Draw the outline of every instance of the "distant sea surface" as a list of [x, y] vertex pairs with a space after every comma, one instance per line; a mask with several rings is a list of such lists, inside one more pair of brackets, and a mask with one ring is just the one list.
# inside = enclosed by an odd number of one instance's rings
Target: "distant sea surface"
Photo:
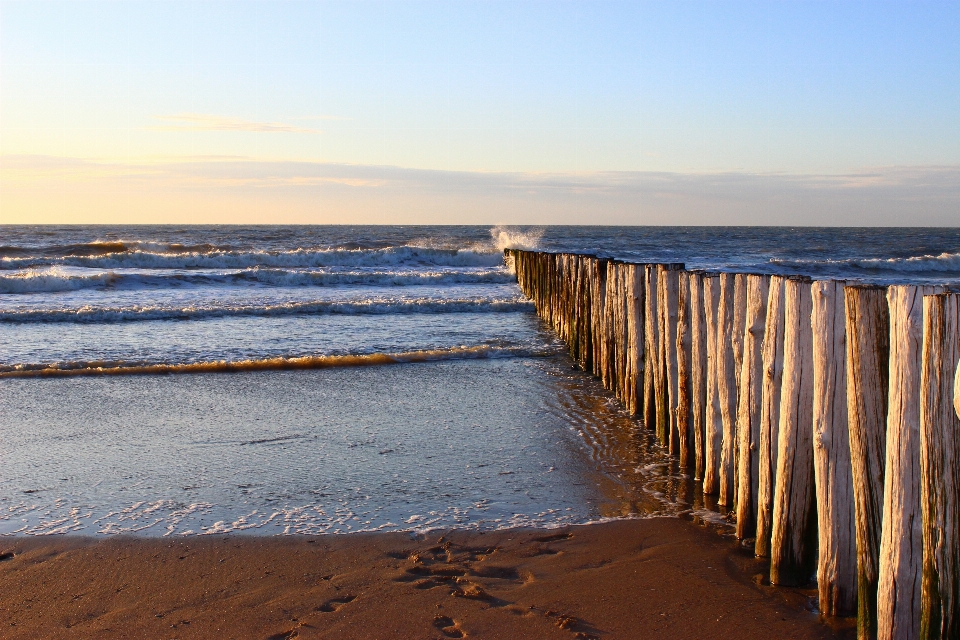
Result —
[[[122, 226], [0, 226], [0, 534], [121, 533], [173, 535], [221, 532], [311, 533], [448, 527], [548, 526], [632, 514], [669, 513], [708, 507], [637, 422], [626, 417], [592, 379], [573, 370], [561, 344], [540, 324], [501, 258], [504, 247], [583, 252], [644, 262], [685, 262], [689, 268], [810, 275], [873, 282], [960, 283], [960, 229], [855, 229], [574, 227]], [[193, 375], [100, 375], [191, 371], [242, 371]], [[29, 378], [42, 369], [75, 375]]]

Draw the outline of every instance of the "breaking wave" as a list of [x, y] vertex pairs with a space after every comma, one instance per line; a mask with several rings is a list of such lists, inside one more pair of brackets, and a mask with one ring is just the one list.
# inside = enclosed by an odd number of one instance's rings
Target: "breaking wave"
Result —
[[502, 226], [496, 226], [490, 230], [492, 241], [497, 250], [502, 253], [506, 249], [511, 249], [534, 250], [539, 248], [544, 230], [539, 228], [531, 230], [523, 231]]
[[836, 270], [860, 272], [888, 272], [913, 274], [917, 273], [932, 272], [940, 273], [949, 272], [960, 272], [960, 253], [945, 253], [937, 255], [925, 255], [901, 258], [859, 258], [816, 260], [796, 259], [771, 259], [771, 263], [784, 268], [793, 268], [805, 270]]
[[88, 306], [63, 309], [23, 309], [0, 311], [0, 322], [22, 323], [49, 322], [100, 323], [157, 320], [187, 320], [239, 316], [281, 316], [311, 314], [373, 314], [377, 315], [398, 314], [476, 313], [531, 311], [533, 307], [530, 301], [517, 297], [504, 298], [470, 298], [448, 299], [430, 298], [395, 300], [383, 299], [366, 300], [293, 302], [270, 305], [196, 306], [187, 307], [163, 306], [97, 307]]
[[470, 284], [504, 284], [514, 282], [513, 277], [504, 269], [482, 269], [470, 271], [435, 270], [431, 271], [350, 270], [346, 271], [316, 271], [258, 267], [224, 272], [169, 271], [165, 273], [102, 271], [93, 273], [72, 271], [59, 267], [20, 270], [10, 274], [0, 274], [0, 292], [9, 294], [70, 291], [82, 289], [117, 288], [131, 289], [152, 288], [169, 288], [191, 286], [215, 286], [256, 285], [294, 287], [363, 285], [368, 286], [404, 286]]
[[306, 249], [300, 248], [288, 251], [240, 250], [228, 250], [206, 245], [189, 247], [181, 245], [168, 245], [169, 249], [158, 251], [140, 247], [145, 243], [137, 243], [133, 250], [122, 243], [108, 243], [125, 247], [122, 251], [110, 251], [103, 253], [44, 255], [10, 255], [9, 246], [0, 261], [0, 265], [8, 269], [33, 267], [43, 265], [57, 265], [105, 269], [130, 268], [153, 269], [247, 269], [255, 267], [310, 268], [335, 266], [358, 267], [399, 266], [494, 267], [504, 264], [502, 254], [493, 250], [442, 248], [418, 246], [397, 246], [374, 249]]
[[188, 245], [177, 243], [164, 243], [144, 241], [130, 241], [112, 240], [110, 241], [95, 241], [87, 243], [76, 243], [43, 247], [7, 246], [0, 245], [0, 257], [33, 256], [62, 257], [73, 256], [99, 256], [136, 251], [145, 251], [175, 253], [200, 253], [216, 251], [228, 247], [220, 247], [207, 243]]

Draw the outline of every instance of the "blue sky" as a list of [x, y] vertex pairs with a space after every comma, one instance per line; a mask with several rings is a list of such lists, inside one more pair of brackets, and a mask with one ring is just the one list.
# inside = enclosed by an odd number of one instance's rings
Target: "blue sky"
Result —
[[[659, 172], [714, 182], [719, 174], [797, 181], [822, 191], [822, 176], [855, 175], [862, 198], [878, 198], [867, 183], [914, 176], [909, 199], [923, 193], [924, 167], [960, 189], [960, 6], [956, 3], [872, 2], [146, 2], [0, 2], [0, 217], [12, 221], [97, 220], [97, 203], [83, 200], [105, 184], [124, 196], [105, 220], [156, 221], [163, 207], [150, 208], [162, 192], [193, 190], [194, 204], [170, 200], [170, 210], [215, 211], [223, 222], [231, 207], [214, 204], [229, 184], [203, 182], [210, 169], [199, 165], [227, 160], [263, 171], [260, 180], [308, 164], [357, 166], [357, 176], [334, 184], [382, 191], [327, 207], [279, 206], [292, 221], [337, 221], [345, 215], [378, 221], [421, 221], [415, 207], [406, 213], [370, 176], [369, 166], [416, 170], [416, 184], [450, 181], [453, 172], [479, 172], [518, 176], [544, 174], [567, 176], [570, 190], [586, 181], [607, 192], [624, 183], [608, 172], [626, 172], [635, 181]], [[446, 199], [428, 221], [522, 222], [524, 207], [499, 205], [458, 218], [456, 194], [441, 184]], [[272, 185], [278, 203], [326, 198], [322, 193], [303, 194], [304, 179], [316, 188], [316, 170]], [[640, 198], [633, 214], [627, 191], [615, 222], [656, 223], [660, 212], [651, 198]], [[960, 223], [960, 197], [940, 189], [929, 224]], [[756, 191], [757, 203], [721, 222], [755, 223], [770, 189]], [[594, 210], [560, 205], [555, 221], [541, 204], [545, 221], [572, 222]], [[168, 168], [193, 162], [193, 179]], [[780, 222], [804, 222], [798, 207]], [[257, 210], [250, 209], [242, 221], [257, 220]], [[865, 210], [863, 224], [880, 223]]]

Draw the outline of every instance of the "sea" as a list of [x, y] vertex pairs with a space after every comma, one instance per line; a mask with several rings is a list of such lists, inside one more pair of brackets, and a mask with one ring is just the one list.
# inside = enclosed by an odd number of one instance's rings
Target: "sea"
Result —
[[106, 535], [309, 534], [461, 528], [552, 527], [617, 518], [691, 514], [722, 521], [724, 515], [661, 448], [641, 422], [628, 416], [594, 378], [578, 369], [520, 291], [502, 253], [505, 247], [580, 252], [644, 262], [678, 262], [706, 270], [792, 274], [876, 283], [933, 283], [960, 286], [960, 229], [917, 228], [346, 226], [7, 226], [0, 226], [0, 535]]

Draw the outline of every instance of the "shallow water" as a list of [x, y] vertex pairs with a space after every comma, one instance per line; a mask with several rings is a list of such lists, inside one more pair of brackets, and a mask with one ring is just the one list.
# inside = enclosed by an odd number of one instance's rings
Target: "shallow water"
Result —
[[592, 380], [571, 369], [565, 357], [449, 362], [347, 369], [184, 376], [136, 376], [5, 381], [0, 407], [6, 428], [0, 451], [3, 486], [0, 496], [0, 534], [99, 533], [170, 535], [230, 532], [279, 533], [319, 533], [459, 527], [553, 526], [637, 513], [675, 513], [683, 507], [663, 501], [658, 494], [671, 480], [637, 467], [669, 463], [662, 451]]

